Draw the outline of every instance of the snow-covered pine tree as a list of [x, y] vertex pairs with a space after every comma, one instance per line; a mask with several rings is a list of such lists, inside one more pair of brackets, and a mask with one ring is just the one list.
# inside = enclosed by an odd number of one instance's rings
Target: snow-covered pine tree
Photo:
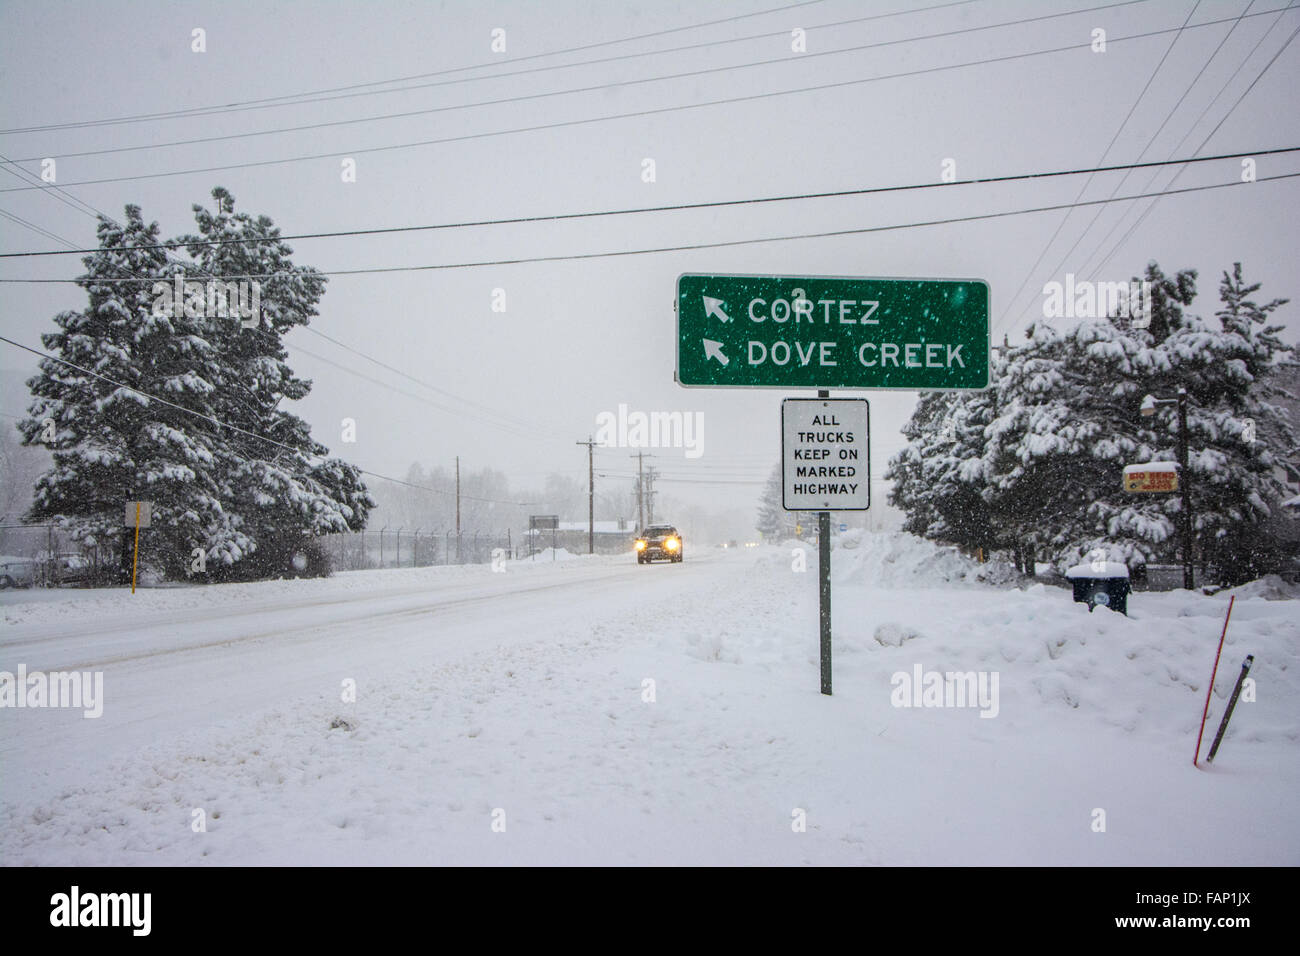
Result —
[[218, 358], [208, 368], [216, 417], [243, 430], [225, 430], [219, 469], [224, 502], [252, 546], [246, 549], [218, 548], [215, 554], [228, 576], [261, 576], [286, 570], [286, 558], [308, 547], [309, 538], [322, 533], [363, 529], [374, 502], [355, 467], [339, 459], [326, 458], [329, 449], [312, 439], [306, 422], [280, 407], [282, 401], [304, 399], [312, 386], [289, 369], [282, 335], [315, 317], [326, 279], [313, 269], [292, 264], [292, 252], [269, 217], [234, 212], [235, 198], [222, 187], [212, 190], [216, 210], [193, 206], [199, 232], [180, 239], [195, 262], [189, 277], [202, 282], [217, 276], [228, 282], [257, 282], [259, 313], [254, 327], [245, 327], [242, 317], [228, 308], [202, 319], [205, 338]]
[[[994, 523], [982, 454], [987, 444], [986, 429], [996, 413], [998, 394], [995, 388], [977, 392], [959, 392], [950, 406], [947, 418], [936, 438], [935, 456], [927, 462], [925, 476], [931, 487], [937, 520], [931, 534], [970, 550], [980, 549], [986, 553], [1003, 545], [1004, 533]], [[1001, 372], [999, 359], [992, 358], [990, 372], [995, 379]]]
[[905, 513], [903, 529], [918, 536], [931, 537], [931, 529], [939, 519], [934, 500], [933, 489], [926, 476], [927, 461], [933, 454], [936, 437], [947, 421], [956, 392], [922, 392], [913, 413], [901, 430], [909, 443], [888, 462], [884, 478], [892, 482], [887, 501]]
[[[1276, 299], [1261, 307], [1248, 298], [1261, 287], [1257, 284], [1246, 286], [1241, 274], [1241, 263], [1235, 263], [1231, 275], [1225, 271], [1219, 288], [1223, 308], [1217, 313], [1225, 332], [1235, 332], [1239, 338], [1235, 342], [1238, 353], [1232, 360], [1240, 360], [1255, 383], [1253, 401], [1268, 405], [1267, 410], [1254, 406], [1242, 409], [1246, 417], [1242, 420], [1254, 424], [1243, 429], [1243, 439], [1253, 445], [1255, 440], [1260, 441], [1259, 452], [1270, 456], [1286, 481], [1293, 485], [1300, 485], [1300, 467], [1295, 463], [1300, 444], [1284, 405], [1274, 402], [1300, 402], [1300, 389], [1295, 389], [1296, 372], [1300, 367], [1296, 349], [1287, 347], [1276, 336], [1283, 326], [1267, 326], [1269, 315], [1290, 300]], [[1259, 412], [1260, 418], [1249, 417]]]
[[1194, 472], [1198, 477], [1197, 529], [1201, 548], [1235, 580], [1247, 580], [1277, 563], [1283, 546], [1274, 534], [1281, 501], [1293, 495], [1288, 485], [1287, 455], [1297, 444], [1297, 435], [1283, 409], [1269, 400], [1290, 394], [1278, 384], [1278, 368], [1295, 363], [1295, 350], [1277, 337], [1283, 326], [1268, 324], [1270, 315], [1289, 300], [1278, 298], [1260, 306], [1251, 297], [1261, 285], [1246, 285], [1239, 261], [1230, 273], [1225, 271], [1220, 283], [1219, 327], [1208, 338], [1191, 334], [1182, 351], [1203, 350], [1188, 389], [1198, 405], [1189, 417], [1189, 431], [1198, 438], [1192, 442]]
[[788, 511], [783, 508], [782, 464], [778, 462], [773, 468], [760, 499], [758, 516], [755, 527], [770, 544], [798, 537], [805, 538], [816, 535], [818, 525], [817, 512]]
[[769, 543], [777, 543], [794, 536], [795, 524], [795, 517], [793, 513], [785, 511], [782, 506], [783, 489], [781, 465], [779, 461], [772, 469], [760, 499], [758, 516], [754, 526]]
[[[1150, 419], [1137, 413], [1144, 394], [1172, 397], [1180, 386], [1189, 391], [1189, 473], [1198, 558], [1216, 561], [1231, 580], [1247, 578], [1275, 560], [1276, 546], [1268, 534], [1280, 500], [1290, 495], [1280, 464], [1297, 439], [1279, 408], [1268, 401], [1282, 392], [1275, 381], [1279, 362], [1293, 361], [1294, 351], [1280, 341], [1268, 318], [1285, 300], [1256, 305], [1237, 265], [1222, 281], [1218, 328], [1186, 312], [1196, 295], [1196, 271], [1186, 269], [1168, 278], [1154, 261], [1145, 270], [1152, 287], [1149, 324], [1121, 315], [1082, 321], [1062, 333], [1041, 322], [1029, 327], [1024, 343], [1005, 350], [996, 363], [992, 387], [984, 393], [924, 394], [904, 432], [910, 443], [890, 464], [891, 501], [907, 513], [906, 529], [937, 540], [1018, 548], [1027, 567], [1038, 550], [1061, 569], [1099, 554], [1134, 565], [1177, 558], [1180, 496], [1128, 494], [1122, 490], [1123, 465], [1176, 458], [1177, 419], [1167, 407]], [[977, 489], [985, 510], [971, 503], [970, 491]]]
[[1151, 449], [1136, 438], [1139, 399], [1132, 398], [1135, 357], [1143, 347], [1108, 319], [1084, 320], [1063, 334], [1044, 323], [1031, 324], [1024, 343], [1007, 351], [1005, 373], [999, 380], [999, 410], [989, 426], [984, 466], [995, 524], [1028, 551], [1040, 553], [1063, 569], [1100, 549], [1109, 559], [1144, 564], [1173, 532], [1173, 520], [1166, 512], [1177, 505], [1165, 497], [1124, 495], [1121, 479], [1123, 464], [1150, 459]]
[[1009, 520], [1016, 514], [1039, 530], [1034, 534], [1062, 569], [1099, 551], [1131, 565], [1178, 558], [1180, 495], [1134, 495], [1122, 491], [1122, 465], [1177, 458], [1177, 417], [1167, 406], [1150, 419], [1136, 414], [1144, 394], [1172, 397], [1180, 387], [1188, 390], [1189, 474], [1197, 561], [1215, 560], [1229, 579], [1246, 579], [1270, 560], [1269, 519], [1288, 490], [1275, 473], [1277, 455], [1252, 435], [1250, 422], [1265, 423], [1280, 444], [1294, 439], [1277, 409], [1267, 403], [1273, 368], [1289, 353], [1266, 318], [1283, 300], [1256, 307], [1247, 297], [1258, 288], [1244, 286], [1239, 267], [1224, 279], [1218, 327], [1184, 311], [1196, 297], [1195, 271], [1185, 269], [1169, 280], [1153, 262], [1146, 273], [1162, 292], [1153, 291], [1150, 329], [1123, 317], [1084, 321], [1061, 334], [1040, 323], [1032, 328], [1026, 348], [1013, 350], [1009, 373], [1001, 384], [1002, 412], [991, 428], [989, 474], [999, 512]]
[[[984, 471], [985, 430], [995, 412], [998, 399], [996, 386], [980, 392], [923, 392], [912, 417], [902, 430], [910, 443], [890, 461], [885, 477], [894, 482], [888, 500], [905, 512], [904, 530], [935, 540], [987, 551], [1002, 545], [1002, 535], [993, 523]], [[1001, 363], [995, 355], [989, 372], [995, 382], [1001, 372]]]
[[[1143, 278], [1150, 283], [1150, 312], [1147, 325], [1151, 341], [1157, 345], [1184, 326], [1184, 307], [1190, 305], [1196, 294], [1197, 270], [1182, 270], [1172, 277], [1167, 277], [1153, 259], [1148, 264]], [[1117, 320], [1116, 324], [1126, 328], [1131, 327], [1131, 322]], [[1133, 282], [1140, 281], [1135, 276]]]
[[[42, 335], [44, 347], [62, 359], [46, 358], [39, 362], [41, 373], [27, 382], [33, 396], [28, 418], [20, 423], [24, 444], [48, 443], [53, 449], [54, 466], [38, 480], [27, 520], [59, 522], [82, 544], [116, 548], [122, 540], [125, 507], [128, 501], [147, 500], [153, 503], [152, 525], [146, 535], [149, 557], [172, 573], [182, 573], [192, 547], [225, 537], [230, 531], [215, 470], [221, 446], [213, 424], [201, 416], [212, 415], [212, 386], [199, 371], [210, 359], [210, 347], [182, 312], [178, 317], [158, 313], [154, 282], [165, 279], [165, 251], [139, 248], [160, 243], [158, 224], [144, 224], [139, 207], [127, 206], [125, 226], [101, 218], [98, 228], [100, 250], [82, 260], [88, 272], [76, 281], [90, 297], [86, 309], [61, 313], [53, 320], [60, 330]], [[47, 422], [53, 422], [54, 440], [46, 443]]]

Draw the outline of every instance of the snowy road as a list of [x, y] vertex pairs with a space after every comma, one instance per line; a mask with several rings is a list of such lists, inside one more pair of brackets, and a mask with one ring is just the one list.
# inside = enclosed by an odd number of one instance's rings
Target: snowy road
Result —
[[[1299, 632], [1297, 601], [1239, 597], [1215, 695], [1228, 691], [1243, 653], [1255, 653], [1259, 701], [1241, 705], [1218, 763], [1207, 773], [1189, 764], [1226, 597], [1134, 595], [1132, 618], [1087, 611], [1058, 589], [1013, 590], [976, 583], [968, 561], [898, 535], [835, 551], [836, 696], [818, 695], [815, 552], [801, 573], [788, 547], [692, 554], [684, 564], [639, 567], [628, 557], [511, 563], [502, 574], [480, 567], [353, 572], [325, 580], [146, 591], [6, 593], [1, 604], [0, 669], [103, 671], [104, 716], [85, 720], [79, 710], [0, 709], [0, 860], [7, 864], [486, 863], [1248, 864], [1300, 862], [1300, 827], [1292, 808], [1300, 779]], [[891, 676], [916, 669], [998, 673], [996, 718], [983, 719], [978, 708], [895, 707]], [[356, 681], [356, 703], [341, 701], [345, 680]]]
[[[103, 671], [110, 703], [98, 720], [40, 709], [5, 712], [15, 728], [0, 741], [0, 760], [36, 747], [82, 758], [108, 748], [133, 725], [202, 726], [239, 716], [276, 699], [316, 693], [346, 677], [361, 681], [371, 674], [450, 661], [491, 648], [529, 641], [574, 617], [574, 606], [596, 593], [633, 608], [658, 594], [666, 602], [685, 578], [667, 579], [678, 567], [641, 568], [621, 558], [513, 565], [513, 573], [496, 573], [479, 566], [347, 575], [352, 588], [340, 595], [317, 580], [233, 587], [256, 597], [246, 601], [221, 589], [146, 592], [154, 607], [142, 613], [129, 608], [130, 595], [109, 591], [106, 608], [77, 615], [80, 592], [55, 592], [70, 599], [72, 620], [49, 627], [34, 602], [50, 595], [27, 591], [30, 622], [8, 626], [0, 643], [0, 670], [15, 671], [21, 662], [31, 671]], [[693, 561], [691, 583], [707, 588], [714, 577], [699, 574], [711, 562]], [[188, 606], [172, 611], [169, 598]]]

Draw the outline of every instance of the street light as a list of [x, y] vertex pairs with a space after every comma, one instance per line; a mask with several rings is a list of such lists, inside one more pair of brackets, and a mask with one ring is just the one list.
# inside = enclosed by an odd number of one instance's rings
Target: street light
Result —
[[1180, 387], [1175, 398], [1158, 398], [1148, 393], [1143, 399], [1139, 411], [1143, 417], [1154, 417], [1159, 406], [1176, 405], [1178, 409], [1178, 445], [1179, 487], [1181, 498], [1181, 512], [1183, 563], [1183, 587], [1189, 590], [1194, 589], [1192, 550], [1192, 518], [1190, 496], [1190, 478], [1188, 460], [1187, 421], [1187, 391]]

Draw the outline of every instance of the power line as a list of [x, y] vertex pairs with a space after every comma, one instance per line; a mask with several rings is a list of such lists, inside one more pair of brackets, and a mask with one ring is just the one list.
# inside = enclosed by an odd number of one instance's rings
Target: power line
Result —
[[[126, 390], [163, 405], [208, 421], [215, 425], [289, 451], [295, 455], [308, 459], [323, 457], [225, 422], [205, 413], [163, 399], [47, 352], [29, 347], [4, 336], [0, 336], [0, 341], [40, 357], [49, 359], [101, 380], [120, 389]], [[427, 488], [354, 466], [358, 472], [372, 477], [438, 494], [449, 494], [432, 488]], [[486, 498], [474, 498], [481, 501], [514, 505], [533, 505], [537, 502], [515, 502]]]
[[[654, 481], [676, 484], [742, 485], [750, 486], [765, 485], [767, 480], [755, 480], [705, 479], [667, 478], [657, 472], [654, 476]], [[597, 477], [618, 479], [625, 478], [636, 479], [636, 475], [626, 475], [610, 473], [598, 473]], [[654, 492], [646, 492], [647, 496]]]
[[0, 168], [11, 175], [23, 181], [35, 184], [33, 188], [40, 189], [44, 194], [54, 198], [78, 212], [89, 215], [93, 218], [97, 211], [90, 211], [94, 208], [56, 185], [43, 183], [35, 174], [26, 170], [4, 155], [0, 153], [0, 162], [7, 164]]
[[[281, 165], [324, 159], [389, 152], [455, 142], [461, 142], [519, 133], [546, 131], [623, 119], [642, 117], [828, 90], [892, 79], [907, 78], [975, 66], [1006, 62], [1080, 49], [1090, 49], [1090, 41], [1042, 50], [1000, 56], [870, 77], [819, 84], [810, 86], [652, 108], [622, 113], [425, 140], [354, 149], [338, 149], [328, 152], [212, 166], [73, 181], [64, 185], [77, 186], [148, 180]], [[1181, 27], [1150, 31], [1109, 39], [1110, 44], [1162, 35], [1185, 29]], [[1192, 25], [1186, 29], [1195, 29], [1230, 21], [1231, 17]], [[0, 188], [0, 193], [26, 191], [43, 186]], [[1277, 8], [1246, 15], [1252, 17], [1277, 12]]]
[[0, 215], [41, 235], [52, 240], [64, 242], [66, 245], [75, 247], [75, 244], [58, 236], [51, 232], [23, 218], [5, 210], [0, 210]]
[[[161, 119], [186, 118], [259, 107], [259, 103], [277, 106], [301, 105], [299, 102], [277, 103], [278, 99], [298, 101], [305, 97], [371, 87], [500, 66], [499, 60], [425, 73], [311, 91], [243, 101], [210, 107], [200, 107], [104, 119], [4, 129], [0, 129], [0, 135], [117, 124]], [[601, 41], [553, 51], [512, 58], [509, 63], [517, 63], [604, 47], [732, 22], [813, 5], [825, 0], [805, 0], [796, 3], [774, 8], [607, 41]], [[958, 6], [975, 0], [961, 0], [921, 9], [926, 10], [949, 6]], [[378, 90], [373, 93], [398, 92], [402, 91]], [[477, 79], [495, 79], [495, 74]]]
[[[1099, 161], [1104, 162], [1164, 65], [1167, 59], [1201, 4], [1201, 0], [1197, 0], [1166, 49], [1110, 140]], [[1074, 212], [1073, 205], [1066, 212], [1027, 272], [1017, 289], [1007, 301], [1007, 307], [997, 325], [1001, 325], [1010, 314], [1012, 309], [1051, 247]], [[1092, 182], [1094, 177], [1090, 176], [1080, 188], [1076, 200], [1081, 199]]]
[[[475, 415], [485, 424], [503, 429], [524, 437], [534, 437], [533, 433], [543, 431], [528, 423], [516, 420], [511, 426], [511, 419], [485, 405], [463, 398], [403, 372], [306, 325], [302, 325], [304, 329], [364, 359], [398, 374], [431, 390], [448, 396], [467, 405], [475, 406], [501, 420], [497, 421]], [[464, 412], [437, 404], [423, 397], [412, 394], [381, 381], [307, 351], [299, 346], [299, 350], [311, 357], [331, 365], [345, 372], [381, 385], [454, 415], [464, 416]], [[111, 217], [94, 207], [89, 206], [100, 219], [107, 221], [119, 229], [124, 228]], [[149, 244], [133, 247], [137, 249], [175, 249], [175, 244]], [[169, 261], [188, 270], [189, 265], [168, 254]], [[46, 233], [51, 237], [70, 246], [75, 245], [69, 241], [52, 233]], [[143, 277], [134, 274], [134, 281], [150, 281]], [[84, 250], [93, 253], [103, 250]], [[280, 237], [274, 237], [276, 241], [281, 241]]]
[[[1179, 106], [1196, 85], [1231, 37], [1233, 36], [1240, 21], [1234, 22], [1188, 86], [1179, 102]], [[1086, 264], [1106, 245], [1115, 231], [1128, 215], [1128, 209], [1120, 214], [1107, 232], [1082, 261]], [[1205, 108], [1190, 125], [1170, 154], [1177, 153], [1211, 107], [1218, 99], [1227, 85], [1226, 83]], [[1228, 83], [1237, 75], [1253, 53], [1254, 47], [1232, 73]], [[1283, 14], [1279, 13], [1278, 17], [1265, 31], [1261, 36], [1261, 42], [1276, 26]], [[1153, 172], [1143, 189], [1150, 188], [1160, 174], [1158, 170]], [[1248, 12], [1256, 0], [1249, 0], [1242, 13]], [[1176, 110], [1176, 105], [1175, 110], [1171, 110], [1166, 119], [1166, 124]], [[1148, 143], [1147, 149], [1154, 143], [1155, 136]]]
[[[183, 112], [143, 117], [136, 121], [148, 119], [180, 119], [212, 116], [228, 112], [297, 106], [367, 96], [408, 92], [446, 85], [502, 79], [523, 75], [631, 60], [652, 56], [661, 57], [668, 54], [770, 38], [788, 36], [787, 30], [734, 37], [600, 58], [513, 71], [499, 72], [483, 76], [342, 94], [338, 96], [323, 96], [268, 103], [262, 106], [216, 108], [203, 112]], [[807, 31], [821, 30], [970, 4], [983, 0], [955, 0], [951, 2], [904, 10], [808, 25]], [[1125, 0], [1112, 6], [1149, 2], [1149, 0]], [[433, 73], [404, 78], [410, 79], [443, 74]], [[357, 85], [335, 88], [340, 91], [354, 89]], [[398, 78], [387, 82], [404, 82], [403, 78]], [[531, 58], [526, 56], [513, 62], [520, 62]], [[37, 126], [33, 131], [45, 129]], [[538, 54], [545, 57], [554, 54]], [[382, 84], [372, 83], [359, 86]]]
[[[1254, 1], [1250, 0], [1238, 18], [1232, 25], [1215, 49], [1202, 65], [1201, 69], [1187, 86], [1175, 104], [1167, 113], [1164, 119], [1138, 155], [1137, 160], [1142, 159], [1190, 93], [1211, 62], [1222, 48]], [[1097, 208], [1096, 212], [1063, 255], [1055, 268], [1049, 275], [1058, 275], [1080, 244], [1091, 231], [1105, 211], [1106, 207], [1102, 206]], [[1111, 191], [1112, 197], [1121, 189], [1132, 172], [1128, 170]], [[1032, 299], [1021, 311], [1021, 317], [1032, 307]]]
[[[314, 275], [329, 276], [402, 273], [505, 266], [546, 262], [575, 261], [745, 246], [749, 245], [869, 234], [988, 220], [1116, 202], [1125, 202], [1143, 198], [1186, 194], [1252, 184], [1234, 181], [1149, 193], [1140, 193], [1116, 197], [914, 222], [747, 239], [614, 251], [410, 266], [397, 266], [339, 270], [315, 270]], [[282, 277], [283, 273], [213, 275], [209, 278], [228, 280], [259, 280]], [[0, 279], [0, 283], [51, 284], [79, 283], [79, 279], [9, 279]], [[1285, 180], [1300, 177], [1300, 172], [1258, 177], [1256, 183]], [[96, 282], [105, 283], [143, 281], [139, 279], [96, 278]]]
[[[629, 79], [559, 90], [523, 94], [492, 99], [352, 118], [163, 142], [111, 147], [75, 152], [58, 152], [59, 159], [71, 159], [221, 142], [355, 125], [531, 101], [703, 76], [775, 65], [786, 65], [801, 61], [962, 35], [1101, 11], [1148, 1], [1144, 0], [1121, 0], [1115, 3], [916, 36], [879, 41], [831, 50], [816, 51], [724, 66], [718, 66], [636, 79]], [[37, 156], [22, 157], [15, 162], [37, 162], [51, 154], [47, 152]], [[657, 55], [674, 51], [655, 51]]]
[[[307, 325], [300, 328], [326, 340], [341, 348], [370, 362], [437, 393], [477, 409], [486, 414], [500, 420], [481, 419], [487, 424], [513, 431], [512, 425], [524, 431], [515, 431], [525, 437], [534, 437], [544, 433], [545, 431], [524, 420], [512, 418], [484, 404], [462, 397], [402, 371]], [[452, 414], [461, 415], [465, 413], [455, 409], [442, 408]], [[558, 432], [546, 432], [553, 437], [558, 437]], [[298, 347], [305, 354], [312, 355]], [[337, 365], [346, 371], [346, 367]]]
[[[447, 406], [426, 397], [405, 390], [391, 383], [356, 370], [319, 355], [296, 344], [294, 348], [300, 353], [325, 364], [346, 372], [366, 381], [379, 385], [392, 391], [452, 415], [463, 414], [458, 410]], [[524, 430], [493, 422], [487, 422], [520, 437], [527, 438], [537, 437]]]
[[[1298, 26], [1255, 78], [1243, 92], [1198, 147], [1197, 152], [1205, 146], [1273, 64], [1294, 40], [1300, 30]], [[1158, 194], [1154, 200], [1099, 264], [1098, 269], [1104, 268], [1118, 251], [1152, 211], [1164, 194]], [[1166, 189], [1180, 178], [1185, 169], [1179, 171], [1167, 185]]]
[[[1268, 149], [1233, 152], [1204, 157], [1196, 157], [972, 178], [945, 182], [941, 181], [761, 197], [570, 213], [553, 214], [406, 226], [330, 231], [261, 237], [199, 241], [195, 243], [176, 241], [135, 246], [139, 250], [218, 247], [228, 245], [397, 234], [412, 232], [509, 225], [531, 224], [628, 215], [722, 208], [726, 207], [861, 196], [1064, 177], [1193, 163], [1297, 152], [1300, 147], [1280, 147]], [[103, 251], [97, 247], [0, 253], [0, 259], [92, 254]]]
[[[296, 344], [295, 349], [304, 355], [343, 371], [454, 416], [462, 417], [466, 414], [461, 410], [444, 405], [429, 398], [407, 391], [381, 379], [370, 376], [307, 350]], [[516, 436], [528, 439], [542, 440], [542, 436], [525, 425], [517, 426], [506, 423], [482, 419], [484, 424], [499, 428]], [[377, 364], [384, 365], [360, 352], [355, 353]], [[425, 384], [417, 379], [398, 372], [420, 384]]]
[[[98, 208], [73, 196], [57, 185], [44, 193], [57, 199], [75, 210], [101, 222], [107, 222], [115, 228], [124, 231], [124, 227]], [[35, 175], [27, 172], [0, 154], [0, 160], [8, 164], [0, 168], [18, 178], [28, 177], [35, 180]], [[178, 261], [169, 252], [164, 254], [164, 258], [186, 270], [190, 267]], [[244, 395], [248, 395], [250, 391], [245, 383], [241, 382], [236, 386]], [[214, 350], [224, 359], [230, 358], [226, 352], [213, 345]], [[75, 245], [62, 237], [54, 237], [70, 246]], [[135, 281], [148, 281], [132, 272]]]

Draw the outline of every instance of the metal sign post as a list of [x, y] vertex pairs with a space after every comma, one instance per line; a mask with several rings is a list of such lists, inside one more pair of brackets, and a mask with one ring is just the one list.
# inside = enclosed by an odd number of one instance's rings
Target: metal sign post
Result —
[[819, 615], [820, 637], [820, 692], [828, 696], [832, 694], [832, 657], [831, 612], [830, 549], [830, 513], [824, 511], [818, 513], [819, 561]]
[[530, 559], [535, 560], [535, 542], [538, 531], [552, 530], [552, 541], [553, 561], [556, 544], [556, 536], [559, 520], [558, 515], [529, 515], [529, 537]]
[[782, 507], [787, 511], [816, 510], [818, 515], [818, 537], [820, 688], [822, 694], [832, 695], [831, 540], [831, 510], [867, 510], [870, 505], [869, 406], [865, 399], [830, 399], [828, 390], [819, 390], [818, 398], [786, 398], [782, 404]]

